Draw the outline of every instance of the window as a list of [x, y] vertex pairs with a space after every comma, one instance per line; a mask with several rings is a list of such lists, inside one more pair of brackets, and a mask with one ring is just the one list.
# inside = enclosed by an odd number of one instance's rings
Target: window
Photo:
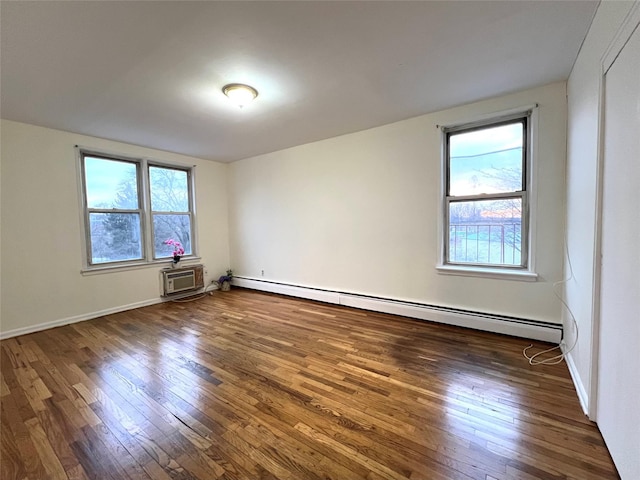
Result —
[[193, 255], [193, 240], [194, 222], [192, 192], [192, 169], [188, 167], [162, 165], [139, 159], [128, 159], [82, 151], [80, 155], [81, 161], [87, 260], [87, 267], [112, 266], [127, 264], [146, 263], [171, 257], [174, 248], [164, 243], [168, 239], [178, 240], [183, 246], [187, 255]]
[[185, 250], [185, 255], [192, 254], [191, 241], [192, 236], [189, 180], [190, 172], [183, 169], [171, 168], [149, 165], [148, 169], [149, 175], [154, 254], [154, 258], [164, 258], [172, 256], [174, 248], [163, 243], [171, 238], [180, 242]]
[[528, 269], [528, 163], [530, 128], [530, 112], [482, 123], [448, 128], [443, 129], [445, 146], [444, 241], [444, 265], [486, 267], [496, 269]]

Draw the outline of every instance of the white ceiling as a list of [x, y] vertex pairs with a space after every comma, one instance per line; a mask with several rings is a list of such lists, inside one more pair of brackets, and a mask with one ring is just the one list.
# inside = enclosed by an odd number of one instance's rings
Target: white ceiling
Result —
[[[458, 105], [567, 78], [599, 2], [593, 1], [514, 1], [484, 1], [224, 2], [84, 1], [1, 2], [1, 118], [106, 138], [225, 162], [377, 126]], [[234, 82], [249, 83], [261, 93], [256, 101], [241, 110], [220, 93], [223, 85]]]

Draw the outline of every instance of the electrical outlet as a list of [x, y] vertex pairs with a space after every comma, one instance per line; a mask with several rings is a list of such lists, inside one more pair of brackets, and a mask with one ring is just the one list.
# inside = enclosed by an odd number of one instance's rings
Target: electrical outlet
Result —
[[264, 278], [264, 270], [261, 270], [261, 274]]

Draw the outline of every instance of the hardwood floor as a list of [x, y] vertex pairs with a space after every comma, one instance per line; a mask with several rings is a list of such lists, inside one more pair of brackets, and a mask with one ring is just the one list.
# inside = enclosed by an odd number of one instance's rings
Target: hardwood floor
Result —
[[521, 354], [525, 340], [245, 290], [236, 289], [188, 303], [166, 303], [1, 341], [1, 479], [275, 479], [308, 480], [407, 479], [415, 480], [482, 479], [618, 479], [598, 429], [583, 416], [566, 365], [530, 367]]

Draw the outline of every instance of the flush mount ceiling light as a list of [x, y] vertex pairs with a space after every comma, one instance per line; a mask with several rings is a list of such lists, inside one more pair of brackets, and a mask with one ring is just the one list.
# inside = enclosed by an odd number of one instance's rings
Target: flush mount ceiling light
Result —
[[255, 99], [258, 95], [258, 91], [249, 85], [234, 83], [226, 85], [222, 89], [223, 93], [233, 102], [241, 108], [249, 103]]

